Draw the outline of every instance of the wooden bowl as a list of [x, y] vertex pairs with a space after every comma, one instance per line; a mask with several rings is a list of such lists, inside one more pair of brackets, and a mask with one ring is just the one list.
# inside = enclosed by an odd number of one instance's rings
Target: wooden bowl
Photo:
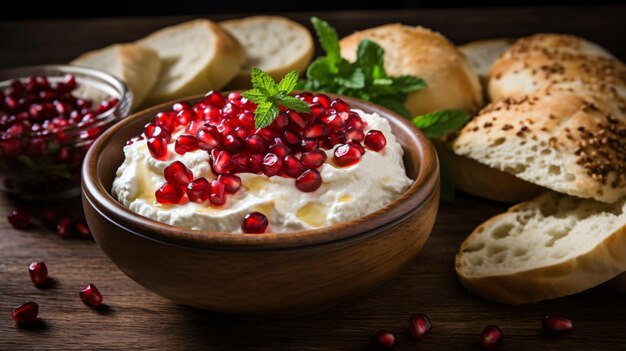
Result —
[[[277, 234], [249, 235], [198, 231], [160, 223], [132, 212], [119, 203], [110, 193], [117, 169], [124, 160], [123, 147], [128, 139], [141, 133], [145, 124], [158, 112], [170, 109], [171, 103], [162, 104], [130, 116], [108, 130], [93, 144], [85, 158], [82, 171], [82, 199], [87, 221], [99, 246], [124, 273], [148, 289], [179, 303], [203, 309], [235, 314], [279, 317], [305, 314], [318, 311], [381, 284], [414, 258], [426, 242], [435, 221], [439, 199], [439, 170], [437, 156], [433, 147], [426, 137], [401, 116], [374, 104], [347, 97], [340, 97], [356, 108], [377, 113], [389, 120], [394, 134], [405, 151], [404, 159], [408, 176], [416, 181], [402, 196], [381, 210], [356, 220], [319, 229]], [[192, 103], [202, 98], [197, 96], [189, 99]]]

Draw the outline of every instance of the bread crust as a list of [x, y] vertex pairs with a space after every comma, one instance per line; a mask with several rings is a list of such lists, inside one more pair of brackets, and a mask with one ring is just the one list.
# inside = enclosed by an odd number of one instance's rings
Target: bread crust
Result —
[[[586, 252], [557, 264], [531, 269], [510, 274], [496, 274], [485, 276], [472, 276], [462, 271], [461, 257], [474, 237], [481, 234], [486, 228], [502, 222], [502, 219], [527, 206], [532, 206], [535, 201], [542, 201], [542, 196], [551, 196], [547, 193], [532, 201], [519, 204], [510, 208], [508, 212], [493, 217], [477, 227], [467, 239], [461, 245], [460, 252], [456, 255], [455, 266], [457, 274], [462, 284], [468, 289], [488, 300], [508, 304], [525, 304], [574, 294], [599, 285], [615, 277], [626, 270], [626, 225], [619, 228], [613, 232], [600, 243]], [[556, 197], [561, 195], [551, 194]]]
[[[218, 24], [227, 31], [230, 31], [232, 27], [256, 23], [277, 23], [288, 28], [288, 30], [298, 33], [304, 45], [305, 49], [294, 59], [280, 67], [258, 67], [265, 71], [277, 81], [281, 79], [288, 73], [294, 70], [298, 71], [302, 75], [304, 74], [313, 57], [314, 51], [314, 43], [311, 35], [307, 28], [302, 25], [287, 18], [279, 16], [253, 16], [243, 18], [223, 21]], [[250, 75], [250, 64], [245, 64], [234, 78], [228, 83], [227, 87], [231, 89], [251, 88]]]
[[445, 108], [451, 108], [462, 109], [473, 112], [477, 111], [482, 104], [482, 92], [478, 77], [471, 66], [453, 44], [441, 34], [422, 27], [414, 27], [398, 24], [389, 24], [353, 33], [340, 41], [341, 55], [349, 61], [355, 61], [358, 44], [364, 39], [370, 39], [378, 43], [385, 51], [384, 59], [386, 72], [392, 76], [408, 74], [417, 76], [425, 80], [428, 86], [425, 90], [410, 93], [405, 105], [413, 115], [419, 115]]

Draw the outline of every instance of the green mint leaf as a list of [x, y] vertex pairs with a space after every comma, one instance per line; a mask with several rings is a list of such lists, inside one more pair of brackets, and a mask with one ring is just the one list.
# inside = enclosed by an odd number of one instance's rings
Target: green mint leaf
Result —
[[322, 47], [325, 51], [330, 61], [334, 63], [342, 60], [340, 53], [339, 41], [338, 36], [336, 30], [332, 27], [327, 22], [320, 19], [316, 17], [312, 17], [311, 21], [315, 29], [320, 43]]
[[366, 78], [363, 72], [360, 68], [356, 68], [358, 69], [354, 69], [348, 77], [344, 77], [340, 76], [335, 78], [335, 82], [344, 87], [350, 89], [361, 89], [365, 87], [366, 83]]
[[385, 97], [373, 97], [369, 100], [389, 109], [401, 115], [406, 118], [411, 118], [411, 113], [406, 107], [404, 102], [407, 96], [403, 96], [405, 97], [400, 99]]
[[300, 80], [296, 86], [296, 89], [300, 90], [315, 91], [319, 91], [320, 89], [320, 85], [318, 81], [316, 80]]
[[455, 199], [456, 187], [454, 182], [454, 178], [451, 169], [447, 163], [444, 158], [439, 158], [440, 166], [440, 195], [443, 200], [449, 202], [453, 202]]
[[253, 67], [251, 74], [251, 81], [254, 89], [264, 89], [269, 93], [267, 94], [273, 95], [277, 94], [279, 90], [277, 85], [271, 76], [257, 67]]
[[327, 57], [320, 57], [315, 60], [308, 66], [306, 74], [309, 81], [316, 81], [322, 84], [332, 84], [334, 77], [336, 73], [331, 70], [331, 66], [328, 61]]
[[241, 95], [247, 99], [256, 103], [259, 104], [264, 102], [267, 101], [268, 93], [265, 89], [251, 89], [241, 93]]
[[393, 84], [394, 83], [393, 79], [389, 78], [378, 78], [373, 80], [373, 84], [375, 85], [384, 86], [389, 86]]
[[299, 75], [298, 71], [291, 71], [279, 82], [278, 86], [278, 90], [285, 93], [286, 94], [290, 93], [295, 87], [298, 81]]
[[407, 75], [401, 75], [403, 76], [394, 77], [392, 78], [393, 82], [393, 86], [398, 90], [402, 92], [407, 93], [424, 89], [427, 86], [425, 81], [418, 77]]
[[471, 117], [469, 113], [463, 110], [445, 109], [444, 110], [440, 110], [424, 115], [415, 117], [412, 119], [412, 123], [423, 131], [426, 136], [430, 138], [434, 138], [456, 131], [466, 123]]
[[298, 112], [309, 112], [311, 111], [309, 105], [305, 102], [295, 97], [289, 96], [284, 96], [278, 100], [278, 103], [283, 106], [290, 109], [294, 110]]
[[355, 64], [366, 70], [372, 71], [376, 66], [379, 71], [381, 67], [384, 67], [384, 50], [375, 42], [369, 39], [363, 39], [359, 44], [357, 50], [357, 58]]
[[255, 111], [255, 126], [257, 129], [262, 128], [269, 126], [277, 115], [279, 114], [280, 110], [276, 104], [272, 102], [267, 101], [257, 105], [257, 109]]

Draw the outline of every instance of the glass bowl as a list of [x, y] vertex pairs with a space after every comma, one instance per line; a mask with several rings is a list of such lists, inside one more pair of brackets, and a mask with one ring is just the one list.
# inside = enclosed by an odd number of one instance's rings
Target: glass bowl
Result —
[[[83, 159], [89, 147], [100, 134], [114, 124], [129, 115], [132, 103], [132, 94], [124, 83], [110, 74], [92, 68], [68, 65], [41, 65], [0, 70], [0, 190], [26, 200], [57, 200], [78, 195], [80, 191], [80, 170]], [[29, 77], [45, 76], [51, 85], [62, 84], [67, 74], [73, 74], [78, 87], [72, 90], [70, 94], [79, 99], [90, 99], [95, 107], [106, 100], [116, 99], [117, 105], [100, 113], [95, 108], [88, 118], [83, 118], [83, 113], [74, 120], [81, 119], [79, 123], [66, 123], [58, 119], [56, 124], [50, 122], [54, 117], [39, 121], [37, 125], [42, 126], [38, 131], [27, 130], [19, 133], [9, 132], [8, 126], [16, 120], [26, 119], [24, 107], [9, 107], [10, 96], [3, 93], [17, 80], [23, 81]], [[18, 100], [22, 103], [32, 97], [33, 102], [44, 101], [40, 91], [34, 90]], [[49, 105], [48, 115], [61, 114], [49, 106], [57, 106], [58, 101], [53, 103], [46, 100]], [[60, 101], [68, 101], [69, 95], [57, 92]], [[34, 125], [31, 120], [27, 120], [26, 125]], [[68, 116], [64, 114], [64, 118], [69, 120]]]

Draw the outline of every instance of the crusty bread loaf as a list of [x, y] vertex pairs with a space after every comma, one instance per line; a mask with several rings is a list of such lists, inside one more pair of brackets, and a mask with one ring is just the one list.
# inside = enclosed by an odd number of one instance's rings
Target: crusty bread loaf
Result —
[[129, 43], [130, 44], [116, 44], [100, 49], [88, 52], [83, 54], [71, 62], [72, 64], [90, 67], [102, 70], [115, 76], [125, 82], [131, 91], [133, 96], [133, 109], [140, 105], [156, 81], [159, 73], [161, 63], [157, 52], [152, 49]]
[[159, 30], [136, 42], [139, 45], [151, 48], [157, 51], [161, 60], [161, 68], [158, 80], [146, 99], [145, 106], [221, 88], [237, 74], [245, 62], [245, 52], [242, 46], [229, 34], [216, 24], [206, 19], [198, 19]]
[[449, 149], [449, 145], [439, 140], [433, 140], [434, 144], [441, 162], [446, 164], [450, 172], [456, 188], [468, 194], [484, 198], [495, 201], [511, 203], [529, 200], [546, 191], [547, 189], [525, 181], [508, 173], [495, 169], [469, 158], [457, 155]]
[[246, 62], [235, 78], [228, 84], [229, 88], [238, 89], [251, 87], [250, 77], [251, 69], [254, 65], [263, 70], [278, 81], [291, 71], [296, 70], [303, 74], [311, 61], [314, 49], [313, 39], [309, 31], [300, 24], [284, 17], [274, 16], [254, 16], [240, 19], [230, 20], [219, 23], [221, 27], [227, 31], [243, 45], [246, 51]]
[[419, 115], [445, 108], [455, 108], [475, 112], [482, 104], [482, 93], [478, 77], [471, 66], [453, 44], [440, 34], [422, 27], [414, 27], [397, 24], [389, 24], [357, 32], [340, 40], [341, 55], [349, 61], [355, 61], [358, 44], [364, 39], [370, 39], [378, 43], [385, 51], [384, 57], [385, 69], [389, 75], [395, 76], [408, 74], [418, 76], [425, 80], [428, 86], [424, 90], [411, 93], [407, 99], [406, 106], [413, 115]]
[[468, 43], [459, 47], [459, 49], [465, 56], [468, 61], [472, 66], [481, 79], [481, 83], [486, 85], [488, 76], [494, 61], [505, 51], [510, 48], [512, 41], [508, 39], [501, 39], [492, 39], [476, 41]]
[[529, 303], [573, 294], [601, 284], [626, 270], [626, 200], [607, 204], [591, 200], [572, 197], [548, 191], [534, 200], [512, 207], [508, 212], [494, 217], [482, 224], [464, 241], [456, 258], [456, 270], [462, 284], [470, 290], [489, 300], [510, 304]]
[[[462, 129], [451, 145], [455, 153], [475, 160], [491, 167], [514, 175], [529, 182], [563, 193], [606, 202], [615, 202], [626, 194], [626, 104], [621, 103], [622, 85], [626, 86], [626, 70], [621, 63], [607, 56], [594, 45], [568, 36], [538, 35], [517, 42], [494, 63], [489, 82], [490, 91], [497, 99]], [[576, 68], [564, 62], [568, 60], [584, 66]], [[543, 66], [535, 67], [533, 61], [541, 62]], [[606, 72], [601, 74], [600, 61]]]

